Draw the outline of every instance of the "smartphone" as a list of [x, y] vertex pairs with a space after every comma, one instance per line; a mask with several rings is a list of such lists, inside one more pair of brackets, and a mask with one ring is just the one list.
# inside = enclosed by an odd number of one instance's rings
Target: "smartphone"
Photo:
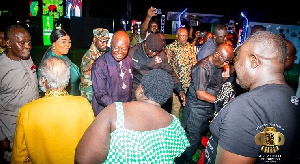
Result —
[[152, 11], [156, 11], [158, 15], [159, 14], [162, 14], [161, 9], [156, 9]]

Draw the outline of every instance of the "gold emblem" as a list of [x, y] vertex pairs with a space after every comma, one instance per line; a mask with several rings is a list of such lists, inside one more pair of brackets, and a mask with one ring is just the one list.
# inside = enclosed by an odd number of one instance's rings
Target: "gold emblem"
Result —
[[155, 56], [155, 64], [158, 64], [162, 62], [162, 60], [159, 56]]
[[275, 153], [279, 150], [279, 146], [284, 144], [285, 140], [285, 138], [283, 134], [279, 132], [278, 133], [274, 127], [266, 127], [263, 132], [258, 133], [255, 137], [255, 143], [260, 146], [262, 146], [261, 149], [261, 151], [263, 151], [266, 153]]

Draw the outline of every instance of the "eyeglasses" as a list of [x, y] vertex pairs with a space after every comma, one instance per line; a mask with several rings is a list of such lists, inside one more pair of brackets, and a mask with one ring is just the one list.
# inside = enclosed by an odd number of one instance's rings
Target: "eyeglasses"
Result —
[[220, 61], [227, 64], [231, 62], [233, 60], [224, 60], [223, 56], [221, 55], [222, 54], [216, 51], [215, 54], [216, 52], [219, 56]]

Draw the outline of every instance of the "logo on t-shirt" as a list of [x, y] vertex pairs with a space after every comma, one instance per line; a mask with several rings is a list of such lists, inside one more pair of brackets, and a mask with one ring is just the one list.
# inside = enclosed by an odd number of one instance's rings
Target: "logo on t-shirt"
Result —
[[278, 133], [274, 127], [266, 127], [263, 131], [263, 132], [258, 133], [255, 137], [255, 143], [260, 146], [261, 146], [261, 151], [263, 151], [266, 153], [275, 153], [279, 150], [279, 146], [283, 145], [285, 141], [285, 138], [283, 134], [279, 132]]
[[295, 104], [296, 105], [300, 104], [299, 103], [299, 99], [295, 96], [292, 96], [291, 99], [291, 103]]

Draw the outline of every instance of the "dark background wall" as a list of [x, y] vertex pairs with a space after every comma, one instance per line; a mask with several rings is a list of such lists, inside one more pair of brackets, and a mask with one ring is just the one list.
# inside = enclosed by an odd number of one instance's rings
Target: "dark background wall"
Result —
[[92, 30], [95, 28], [104, 28], [108, 29], [112, 34], [113, 30], [113, 21], [115, 21], [111, 18], [101, 18], [81, 17], [71, 17], [71, 19], [69, 21], [69, 27], [67, 27], [69, 30], [69, 34], [72, 41], [72, 47], [77, 48], [85, 48], [90, 46], [92, 41], [93, 35]]

